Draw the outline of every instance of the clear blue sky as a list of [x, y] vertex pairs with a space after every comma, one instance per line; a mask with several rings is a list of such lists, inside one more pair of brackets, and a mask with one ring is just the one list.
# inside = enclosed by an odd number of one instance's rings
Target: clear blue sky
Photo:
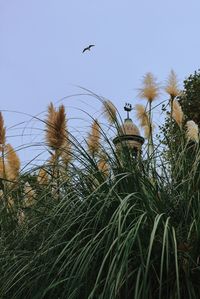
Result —
[[[15, 110], [31, 114], [36, 114], [44, 110], [50, 101], [56, 101], [66, 95], [79, 92], [79, 89], [74, 85], [80, 85], [89, 89], [112, 100], [119, 109], [127, 100], [133, 104], [137, 101], [137, 89], [140, 85], [140, 80], [146, 72], [151, 71], [161, 82], [165, 80], [171, 68], [175, 70], [181, 82], [185, 78], [199, 68], [200, 46], [199, 30], [200, 26], [200, 0], [78, 0], [0, 0], [0, 110]], [[11, 126], [25, 118], [15, 113], [5, 113], [7, 127]], [[67, 106], [79, 106], [77, 97], [63, 102]], [[82, 49], [92, 42], [96, 45], [91, 52], [82, 54]], [[98, 104], [90, 98], [88, 105], [98, 109]], [[21, 141], [14, 139], [10, 141], [19, 146]], [[67, 111], [75, 116], [75, 112], [69, 107]]]

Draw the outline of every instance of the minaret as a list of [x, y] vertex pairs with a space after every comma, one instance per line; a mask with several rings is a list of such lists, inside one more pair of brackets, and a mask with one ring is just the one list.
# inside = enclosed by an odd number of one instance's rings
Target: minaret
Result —
[[116, 147], [117, 151], [123, 148], [127, 147], [132, 151], [133, 155], [133, 156], [137, 157], [141, 152], [141, 149], [144, 142], [144, 137], [140, 136], [140, 132], [137, 126], [133, 123], [132, 119], [130, 119], [129, 114], [133, 108], [132, 108], [131, 104], [127, 103], [126, 103], [124, 107], [124, 109], [127, 113], [127, 117], [124, 121], [123, 125], [119, 128], [118, 132], [118, 136], [116, 136], [113, 140], [113, 142]]

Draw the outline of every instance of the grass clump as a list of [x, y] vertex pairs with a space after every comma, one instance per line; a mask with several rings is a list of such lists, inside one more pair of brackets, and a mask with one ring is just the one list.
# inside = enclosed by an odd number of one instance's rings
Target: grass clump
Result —
[[[165, 151], [153, 136], [151, 124], [146, 147], [143, 147], [143, 155], [136, 155], [127, 143], [116, 149], [113, 145], [108, 133], [97, 119], [92, 119], [91, 131], [88, 138], [81, 142], [70, 133], [67, 126], [65, 109], [63, 105], [57, 109], [50, 103], [46, 123], [46, 143], [48, 147], [49, 157], [46, 162], [25, 173], [20, 173], [18, 166], [11, 168], [18, 174], [9, 181], [1, 172], [1, 215], [0, 266], [1, 271], [0, 288], [0, 298], [63, 299], [108, 299], [112, 298], [121, 299], [166, 299], [200, 298], [200, 254], [199, 250], [200, 238], [200, 168], [199, 164], [200, 158], [199, 144], [197, 127], [191, 123], [184, 126], [176, 124], [173, 111], [168, 113], [171, 123], [177, 127], [179, 141], [178, 150], [174, 146], [174, 135], [164, 141]], [[106, 114], [109, 121], [108, 129], [120, 135], [123, 127], [119, 115], [113, 104], [102, 99], [104, 114], [107, 107], [109, 109]], [[152, 96], [149, 104], [150, 110], [137, 106], [137, 116], [143, 119], [142, 127], [153, 121]], [[168, 106], [173, 108], [174, 92]], [[153, 94], [158, 95], [157, 84]]]

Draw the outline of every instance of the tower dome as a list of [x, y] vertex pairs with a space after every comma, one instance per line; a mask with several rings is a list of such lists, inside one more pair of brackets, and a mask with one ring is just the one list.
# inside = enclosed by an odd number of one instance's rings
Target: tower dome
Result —
[[119, 131], [119, 135], [136, 135], [140, 136], [140, 132], [137, 126], [133, 123], [132, 119], [128, 118], [124, 120], [124, 122], [122, 126], [121, 126]]
[[129, 113], [132, 109], [131, 105], [130, 104], [126, 104], [125, 109], [126, 112], [127, 110], [127, 118], [125, 119], [123, 124], [119, 127], [118, 134], [113, 140], [113, 142], [117, 150], [119, 150], [124, 147], [128, 147], [134, 154], [136, 157], [137, 155], [137, 154], [141, 152], [141, 148], [144, 142], [144, 137], [140, 136], [140, 132], [138, 128], [129, 117]]

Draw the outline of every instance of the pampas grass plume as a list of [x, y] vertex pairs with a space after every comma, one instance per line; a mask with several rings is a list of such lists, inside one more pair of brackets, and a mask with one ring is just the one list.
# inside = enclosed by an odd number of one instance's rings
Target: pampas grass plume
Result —
[[25, 192], [24, 205], [25, 207], [29, 207], [33, 205], [36, 201], [35, 202], [36, 193], [34, 189], [33, 191], [33, 189], [29, 183], [30, 182], [26, 182], [24, 186], [24, 194]]
[[148, 125], [149, 123], [149, 118], [145, 108], [143, 105], [138, 104], [136, 105], [135, 106], [136, 112], [136, 116], [137, 118], [140, 122], [140, 126], [142, 126], [143, 127]]
[[5, 174], [5, 165], [4, 160], [1, 156], [0, 159], [0, 178], [4, 178]]
[[107, 100], [103, 102], [103, 112], [106, 117], [111, 124], [115, 123], [117, 118], [116, 113], [117, 115], [117, 110], [113, 103], [109, 100]]
[[48, 174], [44, 168], [40, 168], [37, 178], [38, 183], [41, 185], [47, 185], [49, 180]]
[[98, 164], [98, 168], [101, 172], [107, 176], [109, 173], [109, 165], [107, 161], [106, 155], [105, 154], [102, 154], [101, 156], [100, 154], [100, 158]]
[[2, 113], [0, 111], [0, 144], [3, 145], [5, 144], [6, 138], [6, 130], [4, 126], [4, 121]]
[[72, 157], [71, 148], [70, 144], [68, 142], [65, 144], [64, 145], [61, 152], [61, 158], [63, 162], [66, 165], [64, 166], [68, 166], [71, 161], [72, 161]]
[[99, 124], [97, 120], [94, 120], [91, 129], [91, 133], [89, 135], [87, 143], [88, 143], [88, 150], [91, 155], [95, 155], [94, 154], [99, 152], [100, 146], [100, 128]]
[[46, 124], [47, 124], [46, 135], [46, 139], [47, 143], [53, 150], [57, 150], [58, 149], [64, 144], [66, 137], [66, 118], [65, 109], [63, 105], [60, 106], [57, 112], [52, 103], [51, 102], [48, 108], [48, 112]]
[[173, 99], [180, 94], [180, 92], [178, 88], [178, 82], [176, 73], [172, 70], [171, 71], [168, 78], [166, 88], [165, 86], [165, 90], [171, 97], [171, 99]]
[[159, 95], [159, 87], [158, 83], [157, 83], [155, 78], [152, 73], [149, 72], [144, 76], [142, 84], [143, 84], [142, 88], [139, 89], [139, 96], [146, 99], [150, 102], [151, 102], [156, 99]]
[[57, 160], [57, 156], [55, 154], [51, 153], [51, 155], [49, 159], [48, 158], [48, 163], [51, 167], [54, 166], [55, 166]]
[[150, 122], [149, 117], [144, 106], [139, 104], [135, 106], [136, 112], [136, 116], [137, 118], [140, 122], [140, 126], [143, 128], [144, 132], [144, 137], [147, 139], [149, 139], [151, 134], [151, 130], [152, 132], [154, 128], [154, 125]]
[[184, 115], [181, 107], [178, 101], [177, 100], [173, 100], [172, 107], [172, 116], [173, 118], [179, 126], [180, 127], [182, 127], [182, 123], [184, 118]]
[[199, 130], [198, 126], [194, 121], [190, 120], [191, 121], [187, 121], [186, 126], [187, 130], [186, 131], [186, 136], [188, 140], [194, 141], [198, 143], [199, 141]]
[[16, 180], [19, 175], [20, 165], [20, 160], [16, 152], [10, 144], [7, 144], [6, 147], [6, 162], [7, 160], [6, 166], [5, 164], [7, 178], [12, 181], [12, 180]]

